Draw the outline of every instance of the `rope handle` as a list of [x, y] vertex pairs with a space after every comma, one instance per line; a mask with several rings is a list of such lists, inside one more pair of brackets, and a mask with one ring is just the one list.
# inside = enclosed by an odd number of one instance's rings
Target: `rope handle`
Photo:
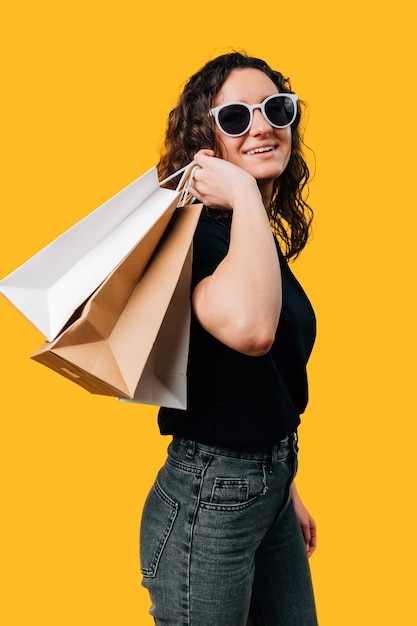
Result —
[[193, 178], [195, 170], [200, 167], [193, 161], [191, 162], [179, 170], [169, 176], [159, 183], [161, 186], [165, 184], [174, 178], [182, 174], [179, 182], [175, 190], [181, 193], [177, 206], [178, 207], [182, 207], [186, 204], [190, 203], [195, 198], [189, 194], [189, 187]]

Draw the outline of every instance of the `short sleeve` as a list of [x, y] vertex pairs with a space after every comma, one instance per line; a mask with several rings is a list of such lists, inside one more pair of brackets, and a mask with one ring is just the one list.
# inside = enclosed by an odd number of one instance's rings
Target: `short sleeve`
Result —
[[226, 255], [228, 251], [230, 239], [230, 229], [220, 219], [210, 216], [204, 210], [197, 226], [193, 241], [193, 261], [192, 284], [192, 289], [204, 278], [212, 274]]

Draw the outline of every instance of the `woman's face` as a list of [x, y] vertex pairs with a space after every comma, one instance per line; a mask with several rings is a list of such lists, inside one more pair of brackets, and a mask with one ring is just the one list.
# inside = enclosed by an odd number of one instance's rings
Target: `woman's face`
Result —
[[[217, 136], [220, 141], [222, 158], [237, 165], [252, 175], [257, 181], [263, 196], [271, 197], [273, 181], [281, 175], [288, 163], [291, 153], [291, 127], [280, 129], [272, 127], [262, 114], [261, 109], [254, 109], [253, 114], [253, 121], [251, 127], [244, 135], [237, 137], [231, 137], [224, 134], [216, 127]], [[270, 78], [260, 70], [249, 68], [232, 70], [212, 103], [212, 107], [231, 102], [239, 101], [249, 104], [256, 104], [260, 103], [269, 96], [280, 92]]]

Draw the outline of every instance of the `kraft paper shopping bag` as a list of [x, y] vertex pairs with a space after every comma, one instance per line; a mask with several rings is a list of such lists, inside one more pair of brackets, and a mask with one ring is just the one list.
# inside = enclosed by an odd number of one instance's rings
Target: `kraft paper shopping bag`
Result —
[[191, 244], [202, 206], [197, 203], [176, 209], [167, 228], [158, 223], [135, 247], [88, 300], [77, 319], [52, 342], [47, 342], [31, 357], [94, 393], [115, 396], [152, 404], [186, 408], [186, 372], [188, 353], [190, 313]]

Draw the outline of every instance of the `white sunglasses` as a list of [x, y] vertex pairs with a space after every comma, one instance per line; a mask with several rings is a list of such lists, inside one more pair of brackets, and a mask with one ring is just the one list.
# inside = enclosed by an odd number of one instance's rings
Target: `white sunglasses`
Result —
[[297, 105], [298, 95], [289, 93], [280, 93], [269, 96], [261, 103], [252, 105], [241, 102], [233, 102], [220, 105], [209, 110], [209, 115], [213, 116], [218, 127], [224, 134], [233, 137], [237, 137], [246, 133], [252, 125], [253, 119], [253, 110], [260, 109], [267, 122], [276, 128], [285, 128], [291, 125], [294, 121], [297, 115]]

